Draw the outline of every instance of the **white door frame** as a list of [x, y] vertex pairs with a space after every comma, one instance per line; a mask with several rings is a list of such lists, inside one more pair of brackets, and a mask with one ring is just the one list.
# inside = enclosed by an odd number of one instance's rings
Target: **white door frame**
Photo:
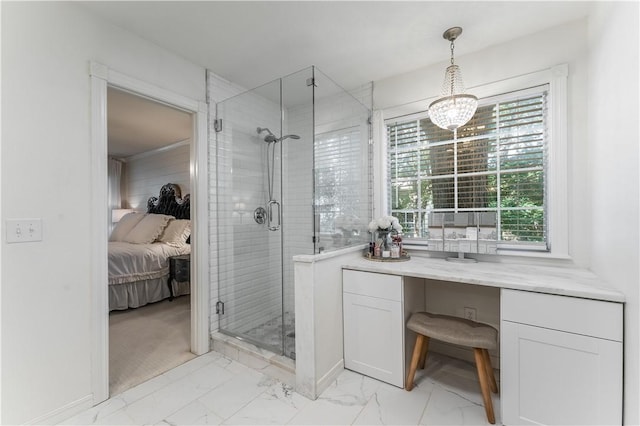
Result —
[[107, 179], [107, 86], [117, 87], [151, 99], [177, 107], [191, 113], [193, 117], [193, 138], [190, 151], [191, 215], [192, 222], [191, 253], [191, 351], [198, 356], [209, 351], [209, 309], [208, 262], [208, 199], [207, 180], [208, 176], [207, 112], [207, 103], [178, 94], [117, 72], [100, 63], [90, 62], [91, 93], [91, 189], [92, 193], [91, 206], [92, 249], [91, 260], [92, 272], [91, 325], [92, 345], [91, 352], [93, 404], [97, 404], [109, 398], [108, 345], [108, 331], [109, 323], [107, 249], [108, 245]]

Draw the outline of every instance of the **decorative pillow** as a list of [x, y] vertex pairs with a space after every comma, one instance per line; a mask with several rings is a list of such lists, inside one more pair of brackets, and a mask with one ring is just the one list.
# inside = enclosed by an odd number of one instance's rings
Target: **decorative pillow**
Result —
[[109, 239], [111, 241], [124, 241], [124, 239], [131, 230], [145, 217], [146, 213], [131, 212], [123, 216], [117, 223]]
[[191, 231], [191, 227], [190, 220], [176, 219], [169, 222], [169, 223], [158, 239], [158, 242], [162, 242], [175, 247], [179, 247], [186, 244], [186, 242], [190, 235]]
[[136, 244], [149, 244], [154, 242], [164, 230], [169, 222], [174, 219], [173, 216], [157, 214], [148, 214], [124, 237], [123, 241]]

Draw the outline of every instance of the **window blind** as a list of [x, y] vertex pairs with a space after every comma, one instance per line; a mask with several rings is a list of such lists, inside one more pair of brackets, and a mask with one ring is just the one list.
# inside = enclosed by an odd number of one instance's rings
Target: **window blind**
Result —
[[360, 237], [360, 232], [367, 225], [368, 200], [360, 198], [364, 194], [368, 193], [361, 188], [368, 188], [368, 156], [363, 147], [360, 128], [347, 128], [316, 135], [314, 158], [315, 168], [315, 206], [321, 234], [356, 234]]
[[453, 132], [439, 128], [426, 117], [403, 121], [387, 122], [390, 203], [392, 214], [400, 219], [408, 238], [427, 239], [430, 213], [495, 212], [498, 241], [547, 249], [546, 165], [548, 140], [547, 131], [547, 100], [548, 86], [544, 85], [483, 100], [471, 120], [458, 130], [456, 138]]

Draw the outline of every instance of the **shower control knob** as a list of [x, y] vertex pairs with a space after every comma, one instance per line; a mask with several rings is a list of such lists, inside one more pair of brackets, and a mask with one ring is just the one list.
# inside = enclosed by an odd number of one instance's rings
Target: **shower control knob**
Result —
[[266, 220], [267, 214], [266, 210], [262, 207], [259, 207], [255, 209], [254, 214], [254, 219], [256, 223], [260, 224], [264, 224]]

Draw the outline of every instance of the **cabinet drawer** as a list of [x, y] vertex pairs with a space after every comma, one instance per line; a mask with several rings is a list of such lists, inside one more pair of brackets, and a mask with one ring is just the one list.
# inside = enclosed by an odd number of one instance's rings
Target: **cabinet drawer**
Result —
[[343, 292], [362, 295], [396, 301], [402, 301], [402, 277], [394, 275], [374, 273], [350, 270], [343, 270]]
[[344, 311], [344, 358], [345, 368], [364, 374], [402, 388], [404, 384], [403, 344], [404, 324], [402, 313], [402, 303], [397, 301], [348, 293], [343, 294]]
[[190, 281], [190, 258], [187, 254], [170, 258], [170, 273], [172, 278], [179, 282], [186, 282]]
[[523, 291], [503, 289], [501, 293], [501, 316], [502, 320], [526, 324], [622, 342], [623, 336], [622, 324], [623, 318], [622, 304], [618, 303], [564, 296], [545, 294]]
[[176, 264], [175, 277], [176, 281], [181, 282], [190, 281], [190, 265], [188, 261], [184, 262], [177, 262]]
[[503, 321], [501, 329], [501, 390], [502, 420], [504, 425], [611, 425], [622, 423], [622, 343], [614, 341], [511, 322]]

